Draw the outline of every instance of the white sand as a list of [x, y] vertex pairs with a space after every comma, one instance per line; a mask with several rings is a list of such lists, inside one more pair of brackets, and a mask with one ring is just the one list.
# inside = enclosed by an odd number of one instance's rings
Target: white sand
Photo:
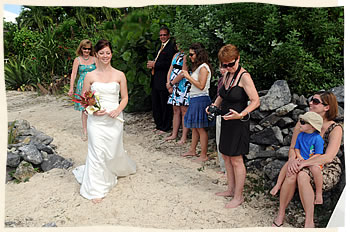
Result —
[[[21, 227], [40, 227], [44, 224], [54, 222], [58, 226], [70, 227], [100, 225], [116, 225], [152, 228], [183, 229], [209, 229], [255, 227], [262, 227], [271, 226], [277, 211], [278, 203], [270, 200], [262, 194], [250, 199], [250, 193], [245, 192], [246, 202], [236, 209], [225, 209], [224, 206], [231, 198], [218, 197], [213, 193], [226, 189], [225, 180], [219, 173], [213, 159], [211, 166], [206, 166], [203, 171], [199, 171], [200, 164], [191, 162], [191, 158], [183, 158], [179, 155], [188, 150], [189, 142], [184, 146], [177, 145], [173, 142], [163, 142], [163, 137], [152, 132], [153, 127], [152, 118], [150, 113], [136, 115], [125, 114], [124, 145], [130, 157], [136, 161], [138, 168], [136, 175], [118, 179], [118, 183], [100, 204], [94, 204], [79, 195], [79, 185], [72, 174], [71, 170], [54, 169], [46, 173], [38, 173], [27, 182], [18, 184], [12, 183], [7, 184], [5, 190], [5, 222]], [[80, 113], [72, 109], [66, 97], [41, 96], [37, 97], [36, 93], [23, 93], [11, 91], [7, 92], [8, 114], [8, 120], [23, 119], [28, 120], [32, 126], [54, 138], [53, 144], [57, 145], [57, 152], [63, 157], [72, 159], [75, 167], [84, 163], [87, 152], [87, 142], [83, 142], [80, 137], [81, 131]]]

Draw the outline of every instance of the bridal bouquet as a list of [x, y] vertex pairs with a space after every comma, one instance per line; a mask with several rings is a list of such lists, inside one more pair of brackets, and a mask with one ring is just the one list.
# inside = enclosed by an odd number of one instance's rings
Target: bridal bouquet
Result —
[[97, 111], [101, 110], [101, 106], [99, 100], [99, 96], [97, 95], [95, 95], [95, 91], [93, 92], [90, 90], [85, 92], [84, 91], [83, 95], [76, 94], [73, 94], [81, 98], [80, 99], [72, 97], [72, 101], [78, 103], [80, 103], [82, 107], [84, 107], [86, 111], [88, 114], [92, 114]]

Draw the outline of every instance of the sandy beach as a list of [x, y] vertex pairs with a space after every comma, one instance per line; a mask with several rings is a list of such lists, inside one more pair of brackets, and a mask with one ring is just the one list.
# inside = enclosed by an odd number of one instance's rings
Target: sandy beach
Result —
[[205, 166], [191, 161], [194, 158], [184, 158], [180, 155], [188, 150], [190, 140], [183, 146], [178, 145], [174, 142], [164, 142], [165, 135], [158, 135], [151, 131], [154, 127], [151, 113], [124, 114], [125, 123], [124, 128], [124, 145], [129, 155], [137, 164], [137, 174], [118, 179], [118, 183], [100, 204], [94, 204], [79, 195], [79, 186], [72, 173], [72, 169], [84, 163], [87, 153], [87, 142], [81, 141], [81, 126], [80, 113], [74, 110], [67, 97], [43, 96], [38, 96], [37, 93], [10, 91], [6, 93], [7, 101], [8, 121], [23, 119], [29, 121], [30, 125], [54, 138], [52, 143], [56, 145], [58, 154], [68, 159], [72, 159], [74, 163], [73, 167], [67, 170], [61, 169], [53, 169], [45, 173], [37, 173], [27, 182], [18, 184], [14, 183], [7, 183], [5, 189], [5, 227], [40, 227], [48, 223], [53, 223], [60, 227], [71, 227], [107, 225], [165, 229], [210, 229], [256, 227], [270, 227], [277, 212], [278, 202], [262, 193], [256, 194], [249, 190], [250, 182], [255, 180], [256, 175], [248, 172], [245, 194], [246, 201], [236, 209], [227, 209], [223, 207], [231, 198], [215, 196], [215, 192], [226, 189], [226, 181], [222, 174], [216, 173], [220, 170], [216, 164], [216, 152], [209, 148], [210, 154], [213, 158]]

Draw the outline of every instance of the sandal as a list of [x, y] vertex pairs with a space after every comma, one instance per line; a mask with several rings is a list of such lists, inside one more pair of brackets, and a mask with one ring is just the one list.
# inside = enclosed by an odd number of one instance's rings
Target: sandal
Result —
[[284, 224], [282, 223], [278, 225], [275, 221], [274, 221], [273, 220], [273, 225], [276, 227], [280, 227]]

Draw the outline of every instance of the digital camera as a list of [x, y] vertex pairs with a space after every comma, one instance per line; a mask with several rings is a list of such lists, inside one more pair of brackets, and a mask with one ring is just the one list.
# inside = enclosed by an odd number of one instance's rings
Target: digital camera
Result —
[[216, 116], [221, 115], [221, 110], [217, 107], [214, 105], [210, 105], [208, 109], [209, 114], [208, 115], [208, 119], [209, 121], [213, 121]]

